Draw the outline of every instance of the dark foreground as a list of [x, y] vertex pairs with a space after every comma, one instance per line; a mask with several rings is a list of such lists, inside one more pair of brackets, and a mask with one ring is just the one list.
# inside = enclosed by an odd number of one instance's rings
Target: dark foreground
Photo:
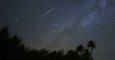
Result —
[[0, 60], [94, 60], [92, 54], [93, 49], [95, 48], [95, 44], [92, 40], [87, 43], [87, 47], [85, 47], [82, 45], [77, 46], [77, 48], [73, 50], [68, 50], [67, 53], [66, 52], [65, 54], [63, 49], [59, 50], [51, 51], [44, 49], [38, 50], [34, 49], [30, 49], [24, 46], [26, 45], [22, 44], [21, 39], [16, 36], [17, 35], [11, 36], [10, 35], [8, 31], [8, 28], [4, 27], [6, 28], [1, 29], [0, 34]]

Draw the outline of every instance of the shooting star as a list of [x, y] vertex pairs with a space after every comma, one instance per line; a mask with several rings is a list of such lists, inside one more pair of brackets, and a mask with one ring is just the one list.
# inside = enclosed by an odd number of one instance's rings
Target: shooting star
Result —
[[55, 7], [50, 9], [46, 12], [44, 13], [39, 17], [44, 17], [45, 16], [57, 8]]

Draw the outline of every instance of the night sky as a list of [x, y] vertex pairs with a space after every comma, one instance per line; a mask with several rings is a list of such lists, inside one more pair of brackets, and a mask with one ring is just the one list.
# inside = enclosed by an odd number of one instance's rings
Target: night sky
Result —
[[0, 29], [3, 27], [7, 26], [9, 28], [12, 35], [16, 34], [17, 35], [24, 40], [22, 40], [26, 46], [37, 49], [46, 48], [50, 50], [61, 49], [67, 50], [70, 49], [74, 49], [80, 44], [86, 45], [86, 43], [90, 40], [94, 40], [97, 46], [93, 53], [94, 53], [95, 60], [115, 60], [115, 0], [0, 0]]

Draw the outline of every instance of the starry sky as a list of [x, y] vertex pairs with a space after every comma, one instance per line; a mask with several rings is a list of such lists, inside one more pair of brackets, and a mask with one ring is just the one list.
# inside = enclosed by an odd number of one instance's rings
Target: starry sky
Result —
[[11, 34], [13, 35], [15, 34], [22, 38], [24, 40], [22, 40], [25, 45], [32, 48], [39, 49], [46, 48], [50, 50], [61, 49], [67, 50], [70, 49], [74, 49], [80, 44], [86, 45], [86, 43], [90, 40], [94, 40], [97, 46], [93, 53], [94, 53], [95, 60], [115, 60], [115, 0], [0, 0], [0, 28], [5, 27], [5, 26], [9, 27]]

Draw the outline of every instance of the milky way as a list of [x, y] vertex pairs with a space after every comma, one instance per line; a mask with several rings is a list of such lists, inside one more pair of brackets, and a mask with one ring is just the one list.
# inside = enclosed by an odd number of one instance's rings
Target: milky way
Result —
[[61, 49], [65, 49], [65, 50], [77, 48], [75, 47], [79, 44], [87, 45], [85, 44], [90, 40], [94, 40], [96, 43], [97, 47], [94, 52], [95, 58], [95, 60], [115, 60], [115, 36], [115, 1], [113, 0], [0, 0], [0, 28], [5, 27], [3, 26], [8, 26], [10, 30], [12, 35], [16, 34], [23, 39], [23, 43], [24, 42], [26, 46], [28, 46], [32, 48], [39, 49], [46, 48], [50, 50]]

